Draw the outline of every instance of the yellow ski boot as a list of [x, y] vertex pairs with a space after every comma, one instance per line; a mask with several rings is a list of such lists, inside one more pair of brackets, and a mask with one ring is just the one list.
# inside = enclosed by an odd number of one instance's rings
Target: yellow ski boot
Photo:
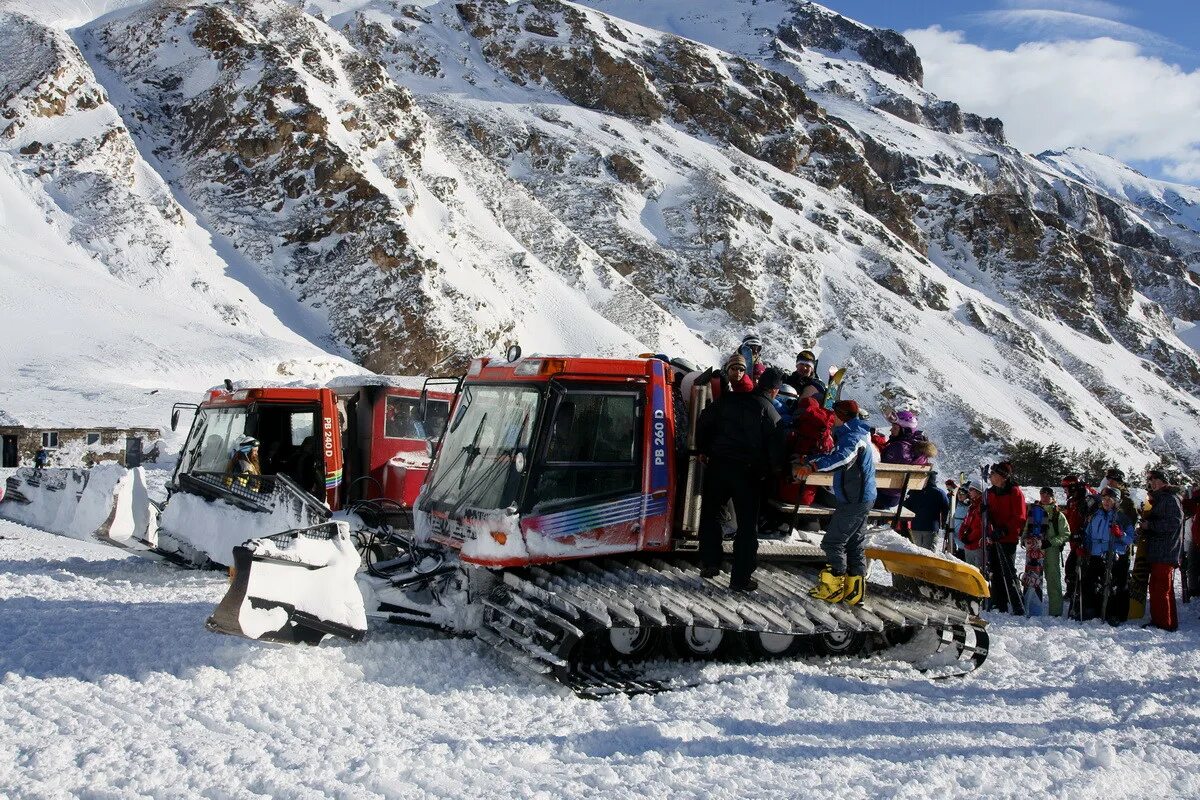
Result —
[[820, 600], [832, 603], [838, 602], [845, 589], [845, 576], [834, 576], [827, 567], [820, 573], [817, 585], [809, 591], [810, 596]]
[[865, 582], [862, 576], [853, 575], [849, 575], [845, 577], [844, 589], [838, 601], [847, 605], [856, 605], [862, 602], [865, 592]]

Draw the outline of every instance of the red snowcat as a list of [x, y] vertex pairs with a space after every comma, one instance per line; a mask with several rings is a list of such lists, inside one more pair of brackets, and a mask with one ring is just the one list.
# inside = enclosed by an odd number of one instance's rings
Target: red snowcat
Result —
[[[476, 359], [457, 391], [450, 420], [416, 507], [414, 532], [395, 534], [387, 543], [396, 557], [380, 560], [376, 546], [357, 553], [348, 526], [340, 521], [258, 538], [235, 548], [232, 585], [207, 624], [216, 631], [276, 641], [319, 641], [326, 633], [360, 639], [370, 618], [476, 635], [529, 671], [553, 676], [585, 695], [658, 690], [672, 683], [650, 677], [663, 656], [705, 659], [737, 654], [773, 657], [804, 653], [859, 655], [890, 649], [897, 659], [961, 673], [984, 662], [988, 639], [977, 613], [988, 587], [977, 570], [956, 560], [918, 549], [883, 525], [873, 529], [867, 556], [885, 567], [895, 580], [871, 583], [861, 606], [831, 605], [808, 596], [825, 559], [816, 536], [761, 541], [755, 593], [732, 592], [725, 572], [716, 579], [702, 579], [696, 552], [703, 466], [694, 455], [694, 422], [711, 397], [707, 381], [676, 381], [672, 368], [659, 359], [620, 360], [571, 357], [518, 357], [513, 360]], [[923, 487], [929, 468], [879, 465], [879, 486], [905, 490]], [[829, 509], [785, 507], [788, 532], [830, 513]], [[817, 474], [808, 481], [829, 487], [832, 476]], [[681, 384], [692, 386], [686, 402], [674, 393]]]

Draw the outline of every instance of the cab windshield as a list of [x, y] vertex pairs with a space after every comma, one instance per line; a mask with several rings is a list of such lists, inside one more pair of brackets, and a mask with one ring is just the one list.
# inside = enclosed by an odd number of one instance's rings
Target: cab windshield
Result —
[[427, 504], [439, 510], [484, 509], [503, 509], [515, 504], [525, 469], [530, 459], [530, 448], [541, 396], [535, 388], [473, 385], [465, 387], [448, 428], [425, 495]]
[[247, 407], [227, 407], [200, 410], [182, 454], [178, 470], [179, 474], [198, 472], [226, 472], [235, 444], [246, 433]]

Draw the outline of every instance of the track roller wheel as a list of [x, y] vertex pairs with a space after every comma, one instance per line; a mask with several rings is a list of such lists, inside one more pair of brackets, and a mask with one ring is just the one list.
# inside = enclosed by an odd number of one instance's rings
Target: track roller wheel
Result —
[[858, 655], [866, 645], [867, 635], [861, 632], [847, 631], [836, 631], [811, 637], [817, 654], [825, 656], [849, 656]]
[[672, 643], [677, 654], [683, 658], [706, 659], [714, 658], [721, 649], [726, 640], [726, 633], [722, 629], [687, 626], [672, 630]]
[[745, 646], [750, 655], [754, 658], [762, 659], [785, 658], [797, 655], [806, 649], [805, 637], [788, 634], [780, 634], [764, 632], [747, 632], [742, 636]]
[[658, 628], [652, 627], [641, 627], [635, 628], [622, 627], [609, 629], [603, 633], [602, 638], [606, 644], [611, 656], [619, 660], [642, 660], [648, 658], [655, 650], [660, 640]]

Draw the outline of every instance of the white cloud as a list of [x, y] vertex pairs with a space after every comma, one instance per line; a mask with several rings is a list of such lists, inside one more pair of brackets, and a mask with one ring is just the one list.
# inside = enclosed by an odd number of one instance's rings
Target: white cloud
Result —
[[904, 33], [917, 49], [924, 63], [926, 88], [941, 97], [957, 101], [967, 110], [1003, 119], [1011, 142], [1030, 152], [1081, 145], [1126, 160], [1161, 160], [1167, 173], [1181, 180], [1200, 180], [1200, 70], [1189, 73], [1143, 51], [1137, 44], [1110, 38], [1024, 43], [1012, 50], [991, 50], [966, 42], [963, 33], [934, 27]]
[[1181, 46], [1156, 33], [1103, 16], [1068, 10], [1040, 7], [990, 11], [968, 15], [968, 19], [982, 24], [1006, 28], [1041, 40], [1050, 39], [1074, 39], [1106, 37], [1138, 43], [1154, 49], [1167, 52], [1185, 50]]
[[1112, 19], [1121, 19], [1129, 16], [1129, 10], [1116, 3], [1105, 0], [1003, 0], [1002, 5], [1011, 8], [1034, 9], [1054, 9], [1081, 14]]

